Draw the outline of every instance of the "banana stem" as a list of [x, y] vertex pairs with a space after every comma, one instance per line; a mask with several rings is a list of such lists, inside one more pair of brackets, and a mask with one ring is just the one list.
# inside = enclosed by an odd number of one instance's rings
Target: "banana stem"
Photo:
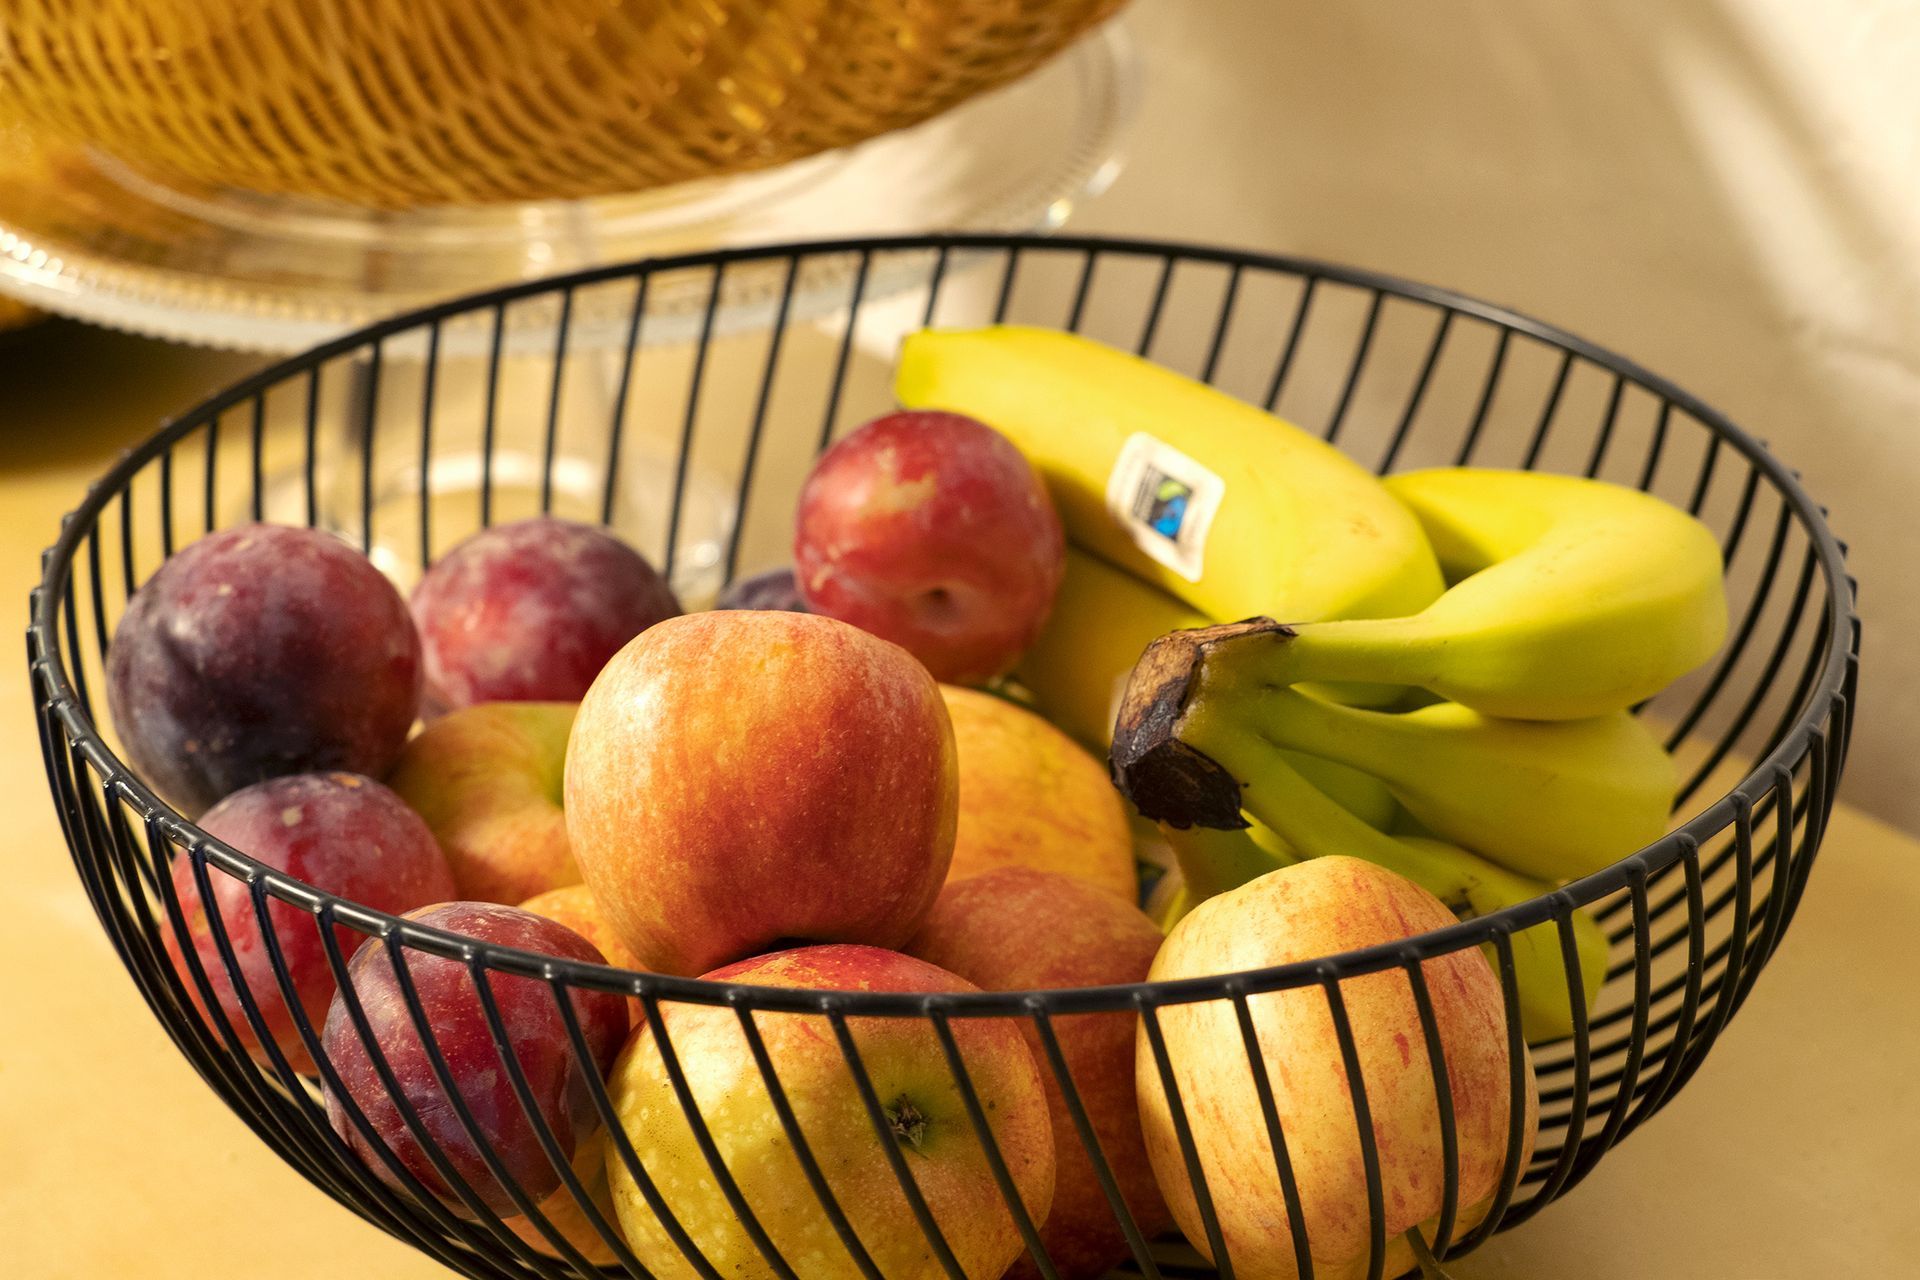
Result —
[[1358, 682], [1379, 685], [1428, 687], [1441, 677], [1439, 656], [1445, 649], [1445, 637], [1437, 632], [1434, 621], [1417, 614], [1405, 617], [1333, 620], [1292, 626], [1294, 634], [1286, 644], [1268, 648], [1265, 661], [1254, 666], [1253, 673], [1265, 684], [1285, 686], [1309, 682]]
[[1389, 787], [1377, 778], [1345, 764], [1308, 751], [1287, 749], [1281, 753], [1313, 786], [1370, 826], [1383, 830], [1388, 829], [1399, 816], [1400, 808]]
[[[1241, 675], [1226, 672], [1226, 664], [1210, 664], [1203, 668], [1194, 700], [1235, 706], [1235, 716], [1248, 725], [1257, 725], [1261, 740], [1279, 749], [1298, 767], [1301, 756], [1358, 771], [1390, 771], [1397, 742], [1386, 733], [1399, 724], [1392, 713], [1355, 708], [1323, 700], [1292, 687], [1248, 684]], [[1311, 766], [1301, 770], [1320, 790], [1326, 790]]]
[[[1301, 694], [1263, 688], [1275, 655], [1289, 645], [1293, 629], [1259, 619], [1162, 636], [1137, 663], [1120, 713], [1110, 759], [1116, 781], [1141, 813], [1152, 819], [1241, 833], [1249, 813], [1301, 857], [1348, 855], [1374, 862], [1419, 884], [1461, 916], [1480, 916], [1543, 895], [1550, 888], [1455, 845], [1418, 837], [1399, 838], [1376, 830], [1324, 794], [1295, 769], [1270, 731], [1290, 699], [1301, 699], [1298, 710], [1318, 714], [1322, 732], [1352, 727], [1334, 718], [1372, 714], [1317, 703]], [[1569, 1034], [1605, 976], [1607, 941], [1590, 915], [1576, 910], [1568, 918], [1574, 957], [1569, 965], [1556, 922], [1534, 926], [1510, 937], [1523, 1019], [1529, 1040], [1555, 1039]], [[1196, 875], [1222, 885], [1249, 871], [1220, 853], [1195, 854]], [[1248, 675], [1209, 673], [1208, 653], [1229, 644], [1248, 659]]]

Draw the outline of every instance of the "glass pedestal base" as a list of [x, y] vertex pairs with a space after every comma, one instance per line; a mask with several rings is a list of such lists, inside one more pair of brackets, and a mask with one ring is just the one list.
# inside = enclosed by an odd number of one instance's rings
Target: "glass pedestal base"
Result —
[[107, 157], [51, 143], [0, 147], [0, 290], [49, 311], [168, 339], [239, 349], [289, 352], [400, 310], [464, 292], [609, 262], [742, 244], [919, 230], [1028, 230], [1060, 226], [1077, 200], [1104, 187], [1119, 167], [1119, 139], [1134, 93], [1134, 61], [1121, 29], [1110, 22], [1028, 77], [917, 126], [772, 170], [633, 195], [579, 201], [388, 212], [217, 189], [188, 190], [156, 182]]

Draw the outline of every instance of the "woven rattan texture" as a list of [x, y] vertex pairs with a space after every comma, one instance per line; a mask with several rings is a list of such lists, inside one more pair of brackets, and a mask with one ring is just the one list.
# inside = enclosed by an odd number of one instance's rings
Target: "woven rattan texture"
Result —
[[162, 179], [387, 207], [589, 197], [763, 168], [908, 126], [1026, 72], [1118, 7], [1121, 0], [10, 0], [0, 31], [0, 92], [34, 125], [80, 140]]

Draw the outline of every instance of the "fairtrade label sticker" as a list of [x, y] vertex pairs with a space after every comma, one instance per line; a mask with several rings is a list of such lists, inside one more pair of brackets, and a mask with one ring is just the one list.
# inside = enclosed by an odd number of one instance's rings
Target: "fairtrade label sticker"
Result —
[[1211, 470], [1164, 441], [1145, 433], [1136, 433], [1126, 440], [1108, 478], [1106, 507], [1144, 553], [1192, 583], [1202, 577], [1206, 536], [1224, 495], [1224, 481]]

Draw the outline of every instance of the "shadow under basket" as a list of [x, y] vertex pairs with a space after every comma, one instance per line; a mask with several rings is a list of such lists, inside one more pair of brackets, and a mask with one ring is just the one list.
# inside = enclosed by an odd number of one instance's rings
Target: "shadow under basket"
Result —
[[[751, 1041], [769, 1015], [811, 1014], [840, 1046], [930, 1261], [913, 1275], [962, 1275], [916, 1185], [853, 1047], [863, 1019], [916, 1019], [947, 1046], [957, 1019], [1005, 1019], [1048, 1037], [1059, 1016], [1107, 1010], [1139, 1017], [1161, 1078], [1174, 1079], [1158, 1020], [1169, 1006], [1211, 1000], [1231, 1006], [1247, 1034], [1213, 1048], [1221, 1067], [1262, 1051], [1244, 1011], [1281, 989], [1316, 988], [1344, 1023], [1343, 979], [1397, 970], [1433, 1027], [1421, 962], [1485, 945], [1506, 990], [1513, 1113], [1524, 1092], [1512, 936], [1557, 921], [1570, 981], [1578, 981], [1570, 913], [1589, 908], [1612, 940], [1608, 980], [1569, 1038], [1531, 1046], [1540, 1097], [1540, 1133], [1526, 1161], [1515, 1124], [1492, 1209], [1472, 1225], [1449, 1167], [1434, 1251], [1456, 1257], [1562, 1196], [1693, 1077], [1785, 934], [1814, 863], [1844, 762], [1856, 682], [1858, 627], [1842, 549], [1794, 475], [1757, 441], [1672, 383], [1547, 324], [1443, 290], [1325, 263], [1171, 243], [938, 235], [728, 251], [638, 263], [494, 291], [394, 318], [265, 369], [170, 421], [111, 468], [63, 525], [32, 601], [29, 660], [49, 778], [73, 859], [103, 926], [157, 1017], [207, 1082], [286, 1162], [370, 1222], [476, 1278], [600, 1274], [544, 1213], [516, 1222], [373, 1176], [331, 1128], [317, 1085], [274, 1052], [255, 1062], [244, 1028], [202, 1003], [207, 974], [169, 959], [167, 938], [185, 934], [170, 867], [187, 858], [202, 882], [237, 877], [270, 939], [269, 902], [291, 904], [345, 972], [337, 931], [384, 937], [398, 970], [431, 954], [468, 965], [490, 1009], [490, 977], [514, 975], [543, 984], [563, 1011], [579, 988], [636, 995], [654, 1023], [675, 1004], [731, 1008]], [[1399, 943], [1297, 965], [1174, 984], [937, 996], [727, 986], [536, 957], [420, 927], [310, 888], [235, 852], [162, 803], [121, 760], [94, 705], [110, 635], [131, 594], [165, 557], [206, 531], [258, 518], [329, 527], [366, 549], [404, 588], [432, 557], [481, 526], [542, 511], [611, 523], [700, 607], [726, 582], [787, 560], [793, 505], [811, 458], [840, 434], [890, 407], [890, 368], [901, 336], [924, 323], [974, 326], [998, 319], [1079, 330], [1271, 407], [1378, 471], [1463, 462], [1594, 475], [1655, 493], [1699, 516], [1722, 540], [1732, 624], [1720, 656], [1642, 709], [1680, 758], [1683, 782], [1671, 834], [1600, 872], [1525, 904]], [[829, 1273], [878, 1277], [789, 1111], [784, 1135], [809, 1170], [789, 1191], [816, 1204], [848, 1250]], [[1224, 1276], [1176, 1236], [1145, 1240], [1106, 1181], [1135, 1253], [1118, 1276]], [[1358, 1125], [1372, 1222], [1372, 1275], [1383, 1274], [1388, 1244], [1376, 1141]], [[763, 1251], [771, 1249], [716, 1146], [706, 1145], [710, 1172]], [[592, 1236], [613, 1229], [579, 1175], [560, 1170]], [[616, 1235], [603, 1243], [611, 1274], [648, 1275]], [[813, 1280], [807, 1259], [767, 1257], [764, 1274]], [[335, 1079], [314, 1027], [296, 1018], [325, 1079]], [[1242, 1117], [1285, 1148], [1270, 1106]], [[983, 1148], [1003, 1197], [1014, 1185], [991, 1140]], [[1431, 1031], [1424, 1047], [1431, 1077], [1445, 1078], [1443, 1048]], [[1357, 1111], [1366, 1112], [1351, 1042], [1344, 1058]], [[1435, 1090], [1442, 1137], [1455, 1130], [1451, 1099]], [[961, 1096], [975, 1096], [958, 1053], [947, 1062]], [[1069, 1111], [1085, 1116], [1072, 1078], [1059, 1080]], [[1012, 1215], [1031, 1248], [1037, 1240], [1016, 1195]], [[1064, 1059], [1036, 1053], [1040, 1071], [1060, 1076]], [[1177, 1133], [1192, 1152], [1184, 1108], [1172, 1107]], [[683, 1274], [720, 1274], [700, 1257]]]

